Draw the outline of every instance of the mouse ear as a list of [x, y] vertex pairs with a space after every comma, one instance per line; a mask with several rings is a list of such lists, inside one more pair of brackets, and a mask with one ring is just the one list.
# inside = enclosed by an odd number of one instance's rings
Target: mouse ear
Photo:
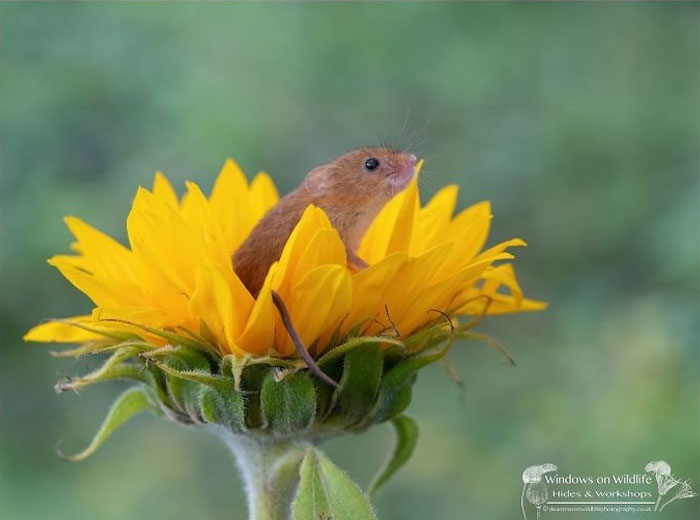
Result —
[[315, 195], [324, 195], [330, 189], [330, 178], [327, 165], [323, 165], [315, 168], [308, 173], [305, 179], [304, 184], [307, 190]]

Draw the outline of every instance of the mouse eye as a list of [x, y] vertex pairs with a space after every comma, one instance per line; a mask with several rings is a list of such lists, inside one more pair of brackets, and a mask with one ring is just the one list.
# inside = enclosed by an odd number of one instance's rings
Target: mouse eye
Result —
[[365, 165], [364, 165], [366, 169], [370, 171], [374, 170], [379, 167], [380, 163], [378, 159], [377, 159], [373, 157], [366, 160]]

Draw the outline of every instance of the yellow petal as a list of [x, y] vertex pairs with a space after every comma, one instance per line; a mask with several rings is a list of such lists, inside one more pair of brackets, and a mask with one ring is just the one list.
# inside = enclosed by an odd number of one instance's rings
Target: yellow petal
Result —
[[[272, 289], [276, 290], [285, 297], [291, 286], [295, 283], [310, 270], [318, 266], [320, 262], [329, 259], [334, 263], [338, 263], [339, 251], [336, 242], [333, 238], [333, 233], [323, 233], [319, 235], [319, 231], [334, 231], [330, 221], [323, 210], [313, 205], [308, 205], [288, 239], [279, 260], [276, 275], [272, 281]], [[331, 249], [326, 253], [318, 248], [326, 243]], [[313, 243], [313, 247], [309, 253], [307, 250]], [[304, 259], [313, 263], [305, 264]]]
[[443, 280], [472, 261], [483, 247], [487, 239], [490, 227], [491, 217], [490, 203], [486, 201], [474, 205], [459, 213], [446, 229], [446, 234], [455, 245], [451, 252], [435, 276], [436, 280]]
[[75, 248], [85, 257], [80, 261], [84, 267], [97, 275], [124, 282], [134, 282], [137, 277], [135, 268], [133, 264], [133, 255], [127, 248], [112, 238], [89, 225], [77, 217], [68, 216], [64, 219], [67, 226], [77, 240]]
[[178, 198], [172, 186], [166, 177], [158, 170], [155, 175], [153, 186], [153, 194], [161, 201], [174, 207], [178, 207]]
[[475, 259], [476, 261], [481, 257], [486, 257], [498, 254], [504, 251], [508, 248], [513, 247], [526, 247], [527, 243], [519, 238], [515, 238], [500, 243], [480, 253]]
[[91, 318], [94, 322], [120, 320], [155, 328], [163, 328], [166, 324], [166, 316], [160, 311], [154, 308], [138, 306], [130, 307], [98, 307], [93, 310]]
[[446, 313], [452, 313], [459, 308], [464, 294], [469, 293], [475, 282], [489, 267], [495, 261], [509, 259], [513, 256], [505, 252], [476, 260], [439, 283], [432, 283], [421, 292], [420, 296], [416, 298], [412, 306], [405, 311], [401, 321], [401, 334], [408, 334], [420, 327], [438, 318], [437, 310]]
[[207, 261], [213, 261], [203, 235], [197, 233], [184, 221], [179, 209], [165, 203], [143, 188], [139, 188], [127, 220], [127, 230], [137, 269], [144, 300], [141, 304], [148, 305], [162, 310], [168, 317], [168, 321], [184, 320], [189, 324], [194, 323], [189, 308], [189, 298], [195, 288], [195, 276], [197, 267]]
[[[505, 264], [488, 268], [481, 276], [485, 281], [480, 289], [473, 288], [464, 294], [459, 312], [465, 314], [500, 314], [512, 312], [541, 310], [547, 307], [547, 303], [523, 298], [522, 291], [518, 283], [512, 264]], [[500, 289], [505, 289], [505, 292]]]
[[455, 184], [444, 187], [436, 193], [427, 205], [419, 210], [416, 220], [416, 229], [409, 253], [413, 256], [417, 256], [423, 253], [432, 247], [451, 238], [447, 232], [457, 200], [458, 188]]
[[548, 303], [524, 298], [519, 304], [513, 297], [503, 296], [492, 303], [488, 310], [488, 315], [497, 315], [514, 313], [519, 312], [532, 312], [544, 310], [548, 307]]
[[252, 210], [250, 201], [248, 183], [242, 170], [232, 159], [227, 159], [213, 187], [210, 200], [212, 210], [221, 227], [229, 254], [232, 255], [248, 234], [256, 221], [251, 214]]
[[391, 321], [396, 325], [401, 335], [407, 334], [400, 325], [405, 324], [405, 318], [412, 307], [428, 285], [435, 272], [440, 266], [453, 247], [452, 243], [447, 242], [439, 245], [418, 257], [408, 259], [395, 274], [380, 300], [380, 314], [379, 323], [370, 323], [367, 330], [371, 335], [383, 330], [392, 330]]
[[59, 256], [61, 255], [50, 258], [48, 263], [58, 269], [65, 278], [69, 280], [72, 284], [91, 299], [97, 306], [103, 306], [138, 305], [139, 299], [139, 294], [137, 290], [125, 283], [120, 283], [116, 281], [98, 277], [76, 266], [73, 261], [73, 257]]
[[252, 181], [249, 189], [250, 195], [251, 217], [254, 225], [263, 217], [265, 213], [275, 205], [279, 199], [279, 194], [272, 180], [269, 175], [263, 172], [259, 172]]
[[450, 229], [456, 236], [460, 237], [460, 244], [459, 251], [464, 257], [465, 261], [471, 259], [483, 248], [489, 233], [492, 216], [490, 202], [488, 201], [483, 201], [467, 208], [455, 217], [451, 224]]
[[274, 263], [270, 269], [263, 285], [255, 301], [251, 311], [245, 328], [238, 341], [241, 348], [248, 353], [255, 355], [265, 355], [271, 352], [275, 340], [276, 312], [271, 295], [271, 281], [275, 276], [278, 264]]
[[227, 274], [213, 264], [206, 264], [199, 267], [197, 274], [197, 287], [190, 301], [190, 307], [193, 313], [201, 318], [211, 332], [216, 338], [219, 344], [225, 347], [228, 351], [239, 355], [243, 352], [237, 347], [237, 337], [242, 333], [253, 303], [252, 298], [235, 274]]
[[291, 271], [290, 278], [290, 282], [293, 286], [309, 271], [319, 266], [329, 264], [333, 264], [345, 267], [347, 264], [345, 247], [337, 231], [332, 228], [327, 228], [316, 231], [308, 242], [303, 252], [299, 257], [297, 264]]
[[[341, 319], [347, 314], [351, 307], [352, 287], [349, 273], [346, 268], [336, 265], [322, 265], [307, 273], [305, 277], [295, 286], [285, 302], [289, 309], [291, 318], [305, 347], [309, 348], [330, 325]], [[280, 326], [277, 333], [278, 345], [278, 350], [282, 356], [288, 356], [294, 352], [294, 347], [286, 331]]]
[[382, 308], [383, 296], [389, 285], [393, 280], [397, 272], [406, 261], [408, 257], [405, 253], [395, 253], [366, 268], [352, 275], [353, 293], [352, 308], [342, 327], [342, 334], [346, 333], [356, 326], [364, 322], [368, 325], [369, 320], [378, 318]]
[[189, 181], [186, 184], [187, 190], [182, 202], [182, 215], [184, 220], [203, 240], [207, 248], [207, 253], [221, 268], [228, 269], [231, 265], [231, 256], [221, 226], [215, 217], [208, 201], [197, 184]]
[[384, 254], [389, 255], [395, 252], [403, 252], [410, 251], [413, 237], [416, 218], [420, 204], [419, 199], [417, 183], [417, 176], [415, 176], [403, 193], [402, 202], [395, 220], [388, 245]]
[[518, 304], [522, 301], [523, 293], [521, 288], [517, 281], [512, 264], [505, 264], [490, 268], [481, 275], [484, 280], [482, 288], [482, 293], [487, 294], [496, 294], [498, 290], [502, 287], [506, 288]]
[[377, 262], [392, 252], [403, 250], [407, 251], [411, 241], [418, 203], [417, 196], [417, 181], [415, 177], [406, 189], [395, 196], [384, 206], [365, 233], [357, 253], [370, 264]]
[[165, 278], [185, 295], [191, 295], [195, 284], [195, 274], [197, 266], [208, 258], [204, 237], [187, 224], [177, 209], [162, 202], [145, 189], [139, 188], [130, 213], [127, 219], [127, 230], [132, 250], [139, 260], [140, 266], [148, 271], [141, 274], [141, 279], [151, 279], [156, 273]]
[[89, 324], [92, 318], [88, 315], [82, 315], [65, 318], [59, 321], [49, 321], [36, 326], [29, 330], [23, 337], [24, 341], [43, 342], [77, 343], [100, 339], [104, 337], [80, 328], [74, 325], [76, 323], [84, 323]]

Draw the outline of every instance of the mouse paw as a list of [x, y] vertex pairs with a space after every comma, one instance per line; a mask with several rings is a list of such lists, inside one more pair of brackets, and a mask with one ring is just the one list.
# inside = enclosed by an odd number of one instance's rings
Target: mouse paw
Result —
[[347, 259], [348, 267], [355, 271], [358, 271], [368, 267], [370, 265], [366, 262], [355, 253], [350, 250], [347, 255]]

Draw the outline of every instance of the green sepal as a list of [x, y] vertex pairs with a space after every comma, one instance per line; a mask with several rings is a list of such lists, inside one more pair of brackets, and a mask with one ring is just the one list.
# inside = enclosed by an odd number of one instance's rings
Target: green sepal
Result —
[[410, 458], [414, 451], [418, 440], [419, 429], [415, 420], [405, 415], [400, 415], [391, 420], [396, 436], [396, 442], [391, 455], [370, 484], [368, 492], [370, 496], [374, 496], [378, 489], [384, 485]]
[[113, 322], [126, 324], [150, 333], [168, 341], [171, 345], [180, 345], [190, 347], [208, 354], [216, 358], [220, 357], [219, 351], [207, 341], [200, 337], [191, 333], [184, 335], [164, 329], [156, 328], [127, 320], [112, 318], [100, 320], [107, 322]]
[[137, 339], [135, 340], [128, 340], [116, 343], [110, 340], [100, 340], [86, 343], [79, 347], [74, 349], [57, 351], [49, 351], [53, 357], [79, 357], [88, 354], [102, 354], [111, 353], [124, 347], [134, 347], [138, 349], [142, 352], [157, 349], [158, 347], [149, 343]]
[[112, 339], [101, 339], [99, 340], [88, 341], [75, 348], [59, 350], [50, 350], [49, 353], [52, 357], [60, 358], [65, 357], [80, 357], [87, 354], [103, 353], [106, 348], [117, 345]]
[[368, 344], [383, 345], [392, 345], [405, 352], [405, 344], [401, 341], [393, 338], [382, 336], [363, 336], [353, 338], [338, 346], [333, 348], [320, 357], [317, 363], [320, 367], [334, 359], [340, 358], [345, 354], [357, 348], [362, 347]]
[[263, 426], [269, 429], [276, 434], [287, 435], [304, 430], [310, 426], [314, 420], [316, 408], [316, 398], [314, 386], [308, 375], [299, 373], [290, 375], [278, 381], [274, 370], [268, 372], [263, 383], [260, 396]]
[[137, 414], [148, 409], [159, 415], [159, 409], [153, 405], [146, 389], [142, 387], [132, 387], [123, 392], [114, 402], [99, 429], [88, 446], [83, 451], [71, 456], [67, 456], [63, 454], [57, 449], [58, 455], [62, 458], [72, 462], [84, 460], [95, 452], [109, 437], [113, 432], [132, 417]]
[[215, 388], [218, 388], [220, 384], [230, 381], [233, 386], [233, 379], [213, 374], [206, 370], [197, 369], [193, 370], [180, 370], [163, 363], [154, 363], [155, 366], [167, 374], [184, 380], [197, 383]]
[[151, 385], [155, 391], [155, 395], [157, 398], [157, 403], [166, 414], [170, 415], [170, 412], [176, 412], [176, 407], [171, 398], [168, 391], [166, 375], [161, 369], [153, 364], [149, 364], [147, 363], [145, 367], [152, 379]]
[[172, 348], [164, 348], [148, 353], [147, 359], [154, 363], [166, 373], [167, 386], [170, 395], [175, 404], [193, 420], [200, 420], [199, 407], [199, 396], [202, 384], [209, 380], [212, 376], [207, 358], [195, 349], [183, 346]]
[[114, 330], [100, 330], [85, 324], [63, 319], [50, 319], [44, 321], [66, 324], [106, 338], [110, 338], [119, 341], [124, 341], [132, 339], [140, 339], [137, 334]]
[[245, 366], [242, 370], [240, 376], [240, 390], [243, 395], [245, 406], [245, 421], [247, 427], [253, 429], [261, 427], [263, 423], [261, 410], [260, 395], [263, 383], [270, 367], [263, 365], [254, 364]]
[[433, 325], [425, 328], [405, 339], [405, 344], [409, 352], [419, 353], [426, 351], [448, 339], [453, 333], [452, 329], [443, 320]]
[[[337, 389], [321, 381], [314, 377], [313, 381], [316, 391], [317, 418], [321, 420], [326, 417], [330, 413], [332, 400], [336, 390]], [[319, 368], [331, 378], [336, 381], [340, 380], [342, 376], [343, 366], [343, 357], [333, 357], [324, 360], [319, 363]]]
[[[198, 334], [184, 327], [177, 327], [172, 331], [176, 333], [178, 329], [185, 333], [185, 337], [191, 338], [194, 342], [195, 347], [209, 354], [213, 354], [215, 358], [220, 357], [219, 350], [216, 346], [216, 338], [210, 333], [209, 329], [203, 321], [200, 325], [202, 334]], [[181, 340], [178, 344], [182, 344]]]
[[358, 425], [370, 412], [376, 399], [382, 377], [383, 365], [383, 355], [378, 346], [370, 343], [354, 348], [344, 356], [343, 371], [339, 385], [333, 394], [330, 411], [327, 421], [332, 424], [345, 427]]
[[305, 368], [304, 362], [300, 359], [285, 359], [269, 356], [254, 357], [248, 356], [242, 358], [238, 358], [230, 354], [222, 357], [220, 364], [220, 370], [223, 375], [233, 375], [236, 387], [239, 391], [241, 387], [241, 377], [243, 370], [247, 367], [255, 365], [265, 365], [269, 367], [275, 367], [293, 369], [300, 369]]
[[176, 358], [180, 360], [187, 366], [193, 369], [210, 369], [209, 359], [198, 350], [184, 345], [172, 346], [168, 345], [150, 351], [142, 355], [143, 358], [152, 360], [159, 359], [167, 360], [170, 358]]
[[505, 359], [507, 364], [514, 366], [516, 365], [515, 358], [506, 347], [494, 339], [487, 335], [466, 330], [457, 329], [454, 334], [458, 337], [479, 341], [491, 347], [501, 354]]
[[377, 520], [366, 494], [339, 468], [335, 465], [319, 451], [314, 448], [308, 448], [300, 467], [300, 483], [291, 507], [292, 511], [292, 520]]
[[199, 403], [202, 417], [206, 422], [220, 425], [235, 433], [242, 433], [245, 429], [244, 408], [244, 404], [242, 396], [235, 388], [231, 379], [231, 383], [216, 389], [208, 386], [201, 388]]
[[143, 366], [124, 363], [138, 355], [141, 350], [136, 347], [122, 347], [112, 354], [102, 365], [92, 372], [84, 376], [75, 378], [67, 377], [56, 383], [55, 388], [56, 392], [61, 392], [69, 390], [77, 390], [81, 388], [98, 382], [117, 379], [130, 379], [149, 384], [152, 383], [150, 375], [145, 371]]
[[412, 388], [419, 370], [425, 366], [438, 360], [445, 356], [449, 350], [451, 344], [447, 344], [413, 355], [398, 363], [386, 372], [381, 382], [379, 392], [372, 415], [372, 423], [379, 423], [397, 416], [410, 404]]

